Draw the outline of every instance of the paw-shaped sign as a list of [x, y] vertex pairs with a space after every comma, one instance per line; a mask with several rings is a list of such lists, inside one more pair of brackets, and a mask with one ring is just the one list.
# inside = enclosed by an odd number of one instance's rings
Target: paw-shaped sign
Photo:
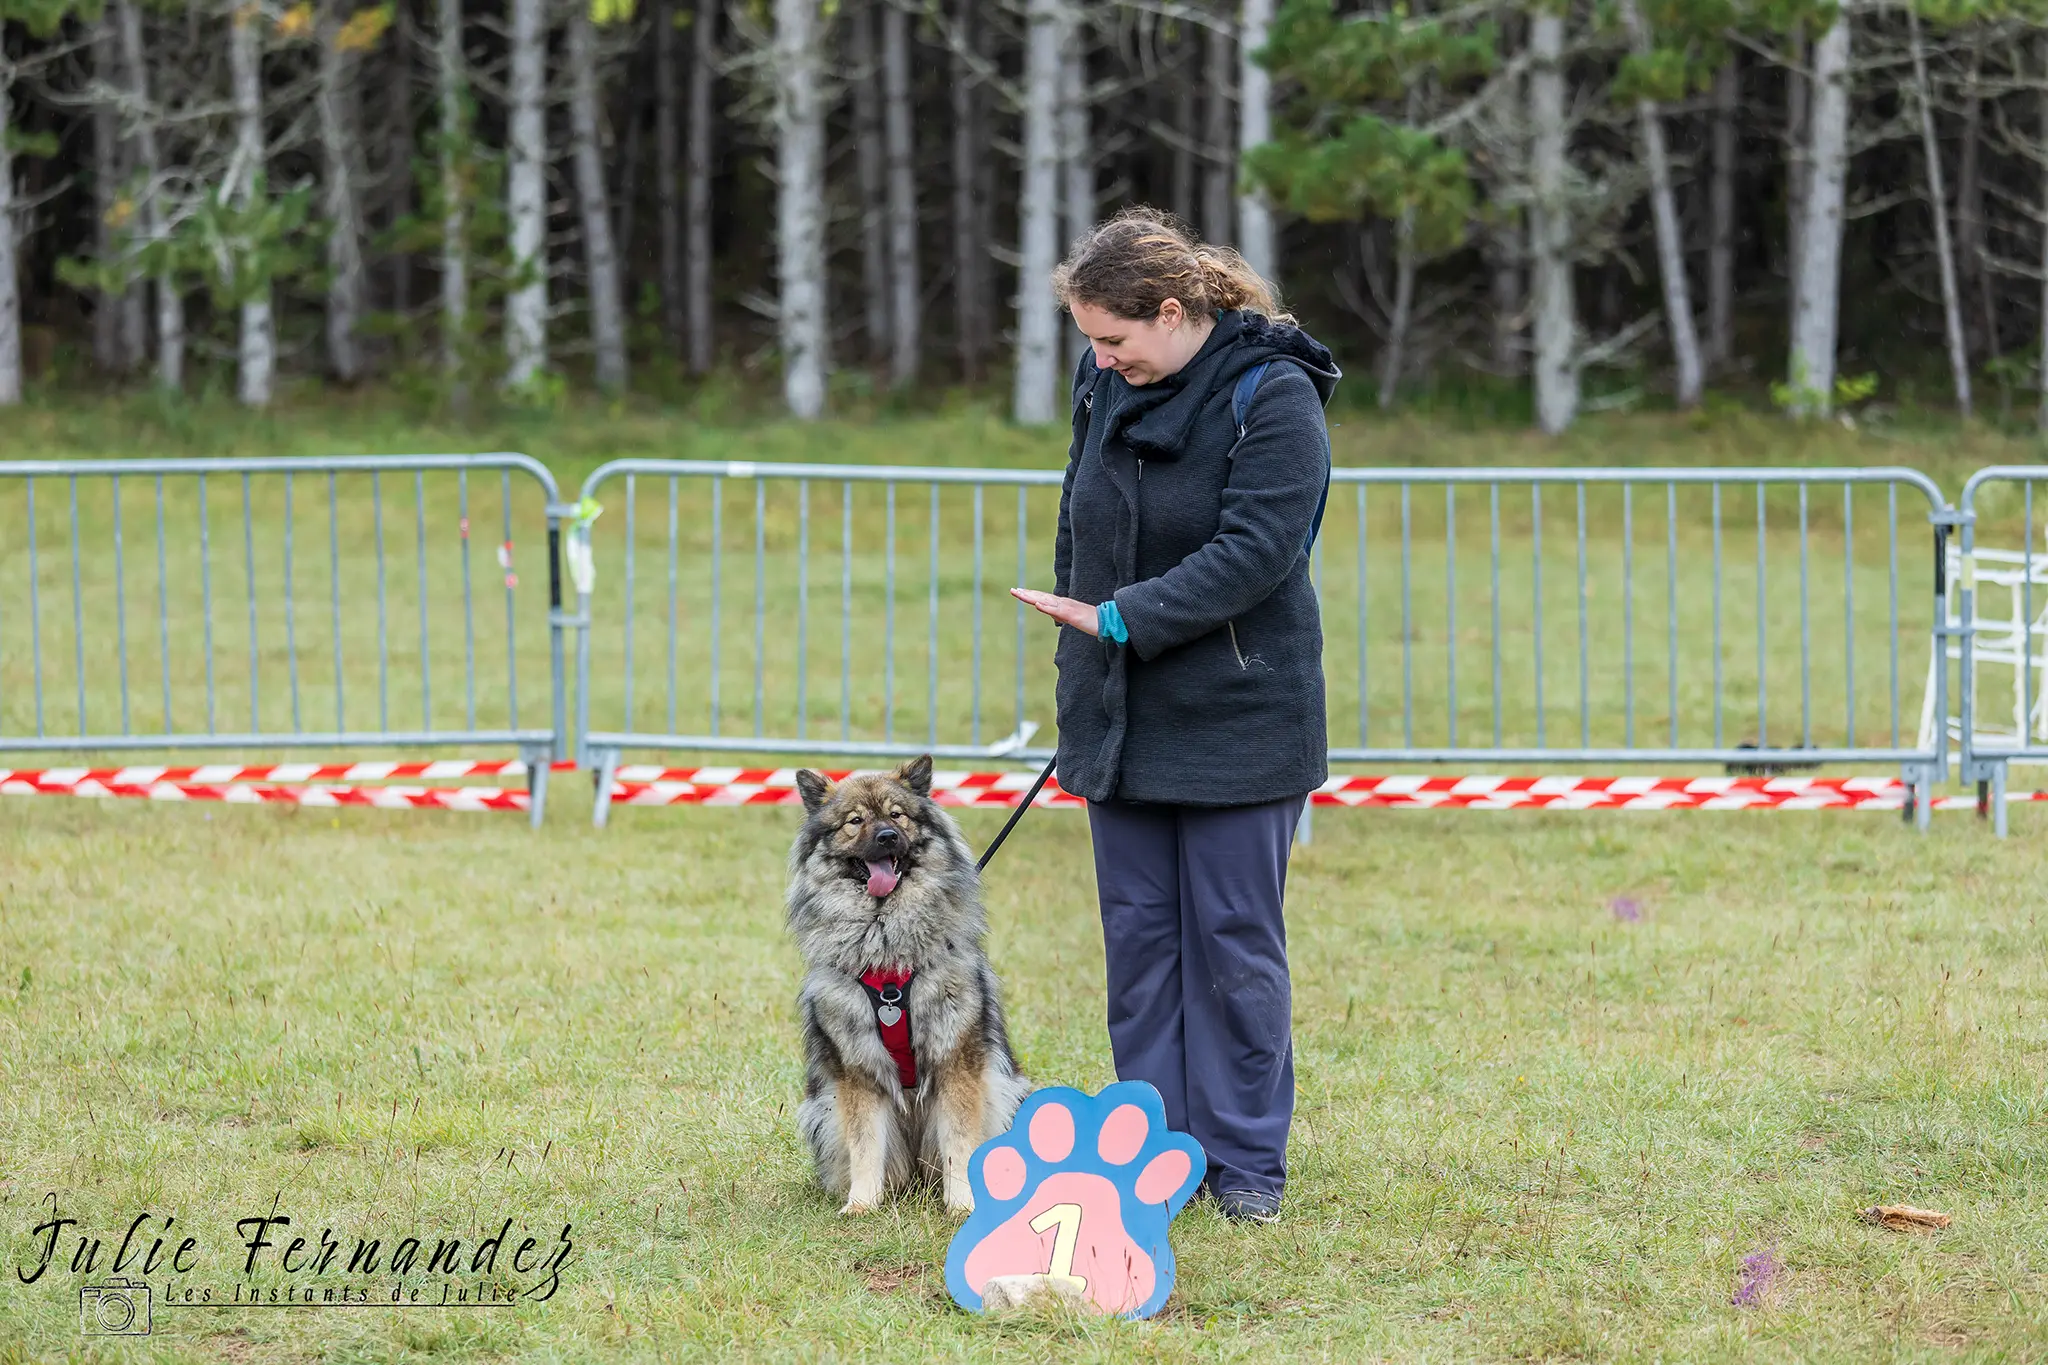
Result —
[[1108, 1314], [1145, 1318], [1159, 1310], [1171, 1292], [1175, 1265], [1167, 1237], [1168, 1225], [1198, 1187], [1207, 1168], [1203, 1150], [1193, 1139], [1167, 1129], [1161, 1095], [1147, 1082], [1114, 1083], [1094, 1097], [1064, 1086], [1037, 1090], [1021, 1105], [1011, 1130], [981, 1145], [968, 1163], [975, 1210], [951, 1242], [946, 1263], [947, 1287], [961, 1306], [979, 1312], [992, 1300], [1040, 1288]]

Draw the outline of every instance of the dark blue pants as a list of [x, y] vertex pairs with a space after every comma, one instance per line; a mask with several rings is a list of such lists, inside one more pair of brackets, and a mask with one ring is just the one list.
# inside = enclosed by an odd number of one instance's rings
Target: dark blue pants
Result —
[[1286, 958], [1283, 897], [1291, 841], [1305, 798], [1298, 797], [1251, 806], [1212, 808], [1117, 802], [1090, 803], [1090, 819], [1107, 962], [1109, 1032], [1119, 1080], [1146, 1080], [1161, 1092], [1169, 1125], [1196, 1138], [1207, 1152], [1210, 1189], [1281, 1192], [1294, 1095], [1291, 1037], [1291, 989]]

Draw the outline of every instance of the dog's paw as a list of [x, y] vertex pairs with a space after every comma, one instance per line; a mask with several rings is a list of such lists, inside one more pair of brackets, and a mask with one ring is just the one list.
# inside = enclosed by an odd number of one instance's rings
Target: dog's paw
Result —
[[979, 1311], [991, 1281], [1034, 1277], [1101, 1312], [1142, 1318], [1158, 1310], [1171, 1291], [1174, 1265], [1166, 1228], [1200, 1183], [1207, 1164], [1199, 1143], [1167, 1128], [1159, 1092], [1143, 1082], [1124, 1082], [1091, 1097], [1063, 1086], [1036, 1091], [1022, 1104], [1011, 1131], [987, 1142], [972, 1155], [968, 1169], [976, 1209], [956, 1235], [947, 1259], [948, 1287], [961, 1305]]
[[849, 1198], [839, 1211], [842, 1216], [859, 1217], [873, 1212], [879, 1207], [879, 1201], [869, 1201], [853, 1198]]

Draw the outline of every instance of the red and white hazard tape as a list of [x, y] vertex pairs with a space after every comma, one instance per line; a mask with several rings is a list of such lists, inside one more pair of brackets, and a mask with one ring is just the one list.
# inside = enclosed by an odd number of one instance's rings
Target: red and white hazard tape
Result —
[[[1313, 795], [1316, 805], [1406, 809], [1726, 810], [1901, 809], [1910, 798], [1909, 788], [1896, 778], [1409, 776], [1334, 776]], [[523, 788], [499, 786], [440, 787], [355, 785], [395, 778], [426, 780], [526, 774], [519, 760], [434, 760], [409, 762], [0, 770], [0, 795], [59, 795], [393, 809], [526, 810], [531, 802]], [[800, 805], [795, 768], [624, 766], [615, 771], [614, 805]], [[933, 799], [948, 807], [1015, 807], [1034, 780], [1032, 772], [934, 772]], [[1033, 803], [1046, 808], [1079, 808], [1086, 801], [1061, 790], [1053, 778]], [[1935, 809], [1974, 809], [1974, 796], [1948, 795], [1934, 799]], [[2048, 791], [2008, 793], [2010, 801], [2048, 801]], [[843, 770], [825, 774], [836, 781], [851, 774]]]
[[[525, 777], [528, 766], [521, 760], [442, 760], [359, 762], [322, 764], [300, 763], [249, 766], [211, 765], [180, 767], [139, 765], [116, 768], [57, 768], [37, 770], [0, 770], [0, 781], [13, 778], [55, 787], [86, 782], [123, 786], [168, 782], [216, 785], [251, 782], [290, 783], [378, 782], [394, 779], [431, 780], [503, 776]], [[550, 765], [555, 772], [574, 768], [574, 763], [563, 761]]]
[[[1315, 805], [1403, 808], [1660, 810], [1665, 809], [1901, 809], [1909, 799], [1909, 787], [1896, 778], [1630, 777], [1415, 776], [1335, 776], [1314, 794]], [[617, 769], [614, 802], [626, 805], [784, 805], [800, 803], [793, 769], [745, 769], [733, 767], [667, 768], [628, 765]], [[1033, 773], [936, 772], [933, 778], [933, 798], [943, 805], [959, 807], [1014, 807], [1033, 781]], [[1060, 790], [1054, 778], [1033, 804], [1051, 808], [1085, 806], [1085, 800]], [[1933, 802], [1937, 809], [1974, 809], [1974, 796], [1942, 796]], [[2012, 792], [2010, 801], [2048, 800], [2048, 792]], [[835, 780], [848, 774], [829, 772]]]
[[127, 782], [75, 777], [72, 770], [59, 771], [60, 781], [42, 781], [44, 773], [0, 771], [0, 795], [67, 795], [91, 798], [133, 798], [173, 801], [210, 801], [237, 804], [283, 803], [317, 807], [361, 806], [388, 809], [443, 809], [463, 811], [528, 810], [530, 796], [524, 789], [494, 786], [446, 788], [404, 786], [298, 785], [263, 782], [199, 782], [167, 779]]

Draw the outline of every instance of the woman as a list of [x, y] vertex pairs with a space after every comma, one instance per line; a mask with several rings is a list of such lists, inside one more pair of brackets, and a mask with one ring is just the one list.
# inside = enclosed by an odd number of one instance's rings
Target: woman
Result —
[[[1092, 344], [1073, 379], [1073, 433], [1056, 543], [1054, 592], [1014, 591], [1062, 626], [1057, 651], [1060, 785], [1088, 799], [1108, 969], [1108, 1024], [1119, 1078], [1147, 1080], [1161, 1092], [1170, 1124], [1204, 1144], [1210, 1191], [1228, 1217], [1270, 1223], [1279, 1211], [1294, 1090], [1282, 896], [1292, 835], [1308, 793], [1328, 775], [1320, 622], [1306, 551], [1327, 487], [1329, 445], [1322, 411], [1340, 374], [1329, 352], [1279, 311], [1272, 290], [1232, 251], [1202, 245], [1168, 216], [1133, 208], [1095, 228], [1053, 275], [1055, 292]], [[1232, 410], [1241, 378], [1263, 364], [1241, 430]]]

